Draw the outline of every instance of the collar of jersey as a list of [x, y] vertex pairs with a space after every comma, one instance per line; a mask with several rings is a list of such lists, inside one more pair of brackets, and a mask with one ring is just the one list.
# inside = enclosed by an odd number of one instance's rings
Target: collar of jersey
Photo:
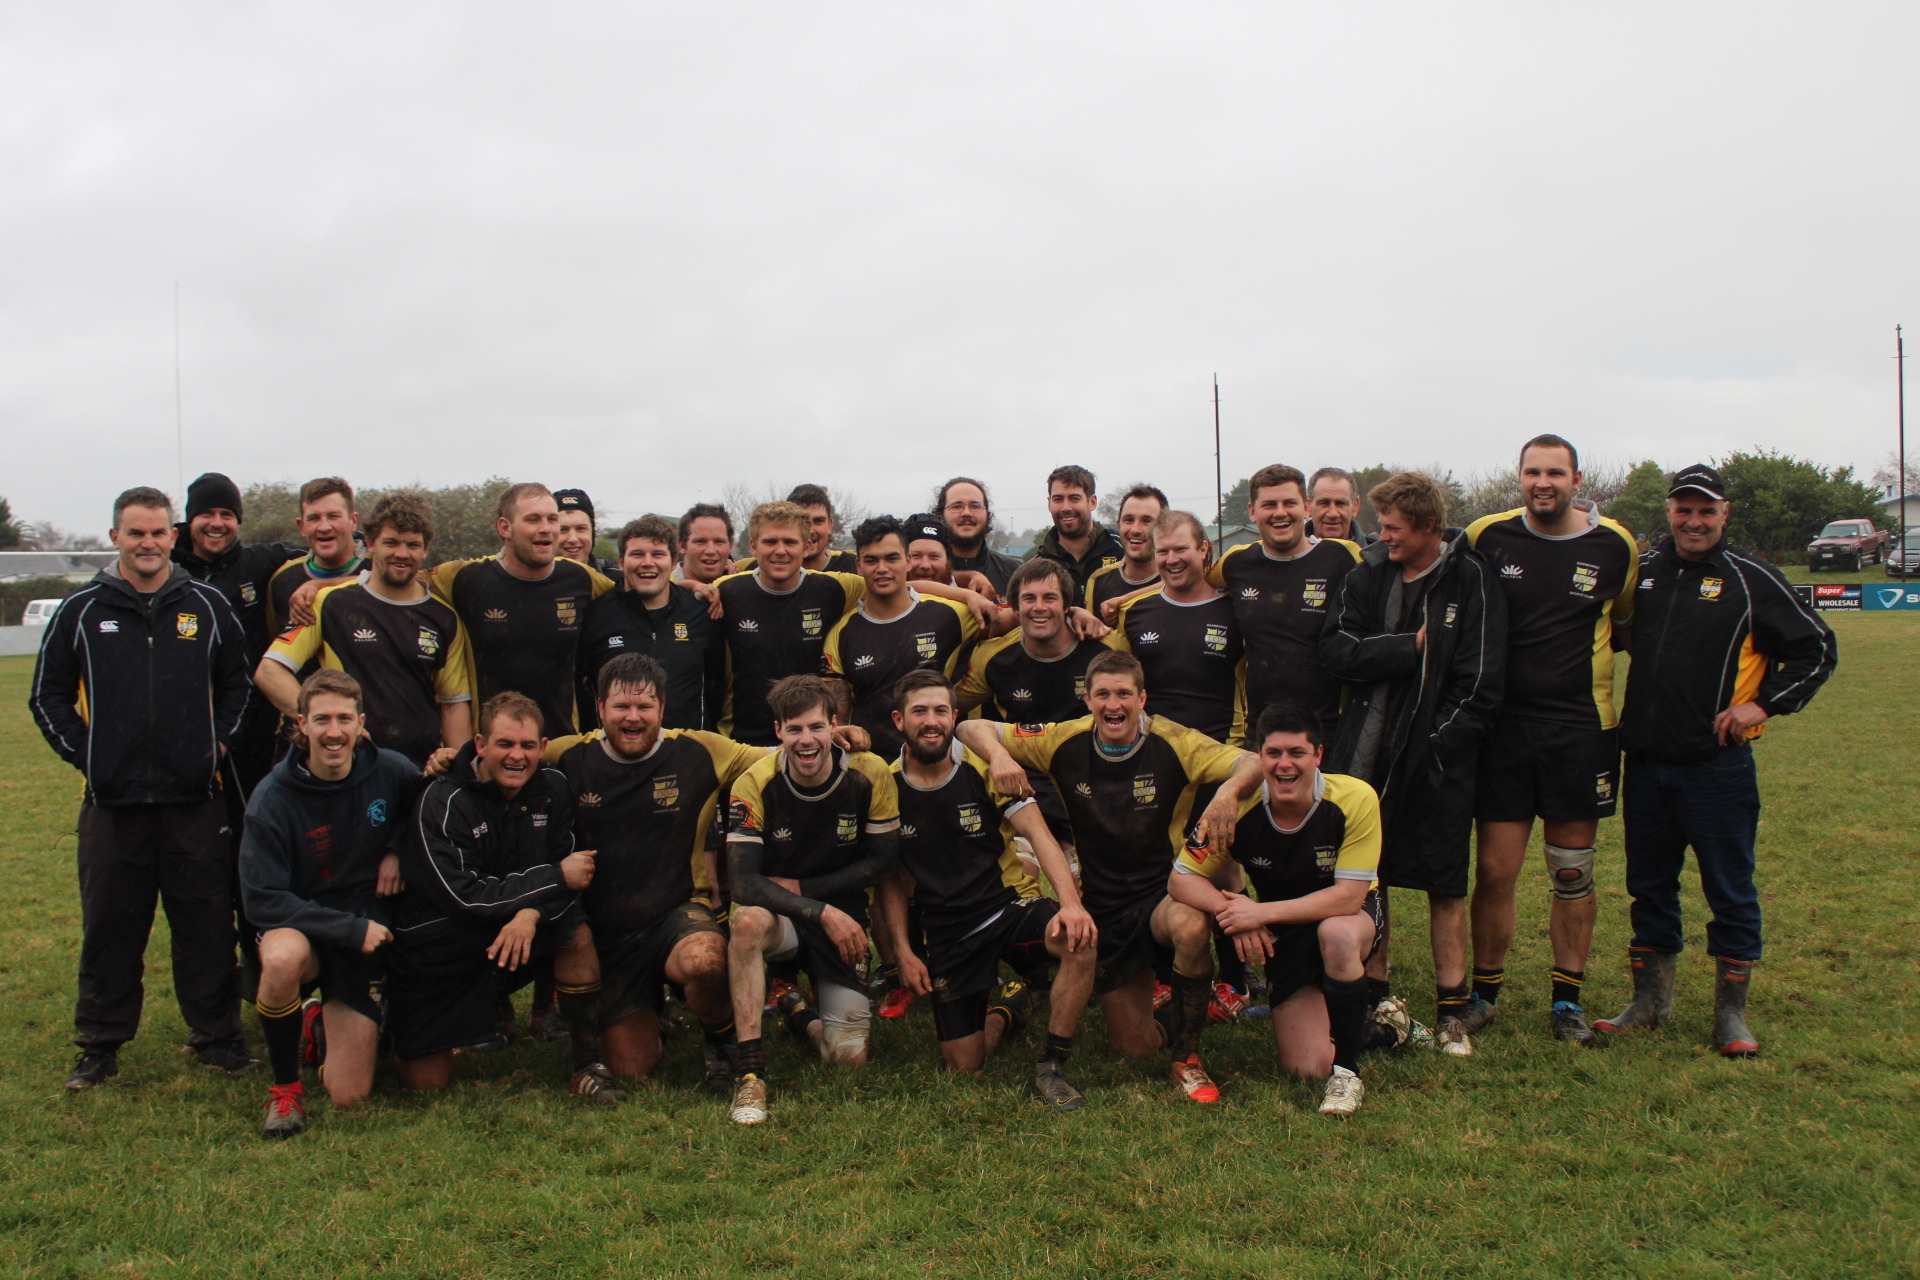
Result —
[[902, 746], [900, 777], [903, 784], [923, 792], [930, 792], [942, 789], [956, 776], [964, 760], [965, 748], [957, 737], [951, 741], [949, 751], [950, 766], [946, 774], [933, 786], [923, 786], [913, 781], [907, 772], [906, 764], [909, 754], [908, 746]]
[[639, 758], [626, 758], [614, 751], [604, 730], [600, 731], [600, 746], [609, 760], [619, 765], [628, 766], [639, 765], [653, 758], [667, 739], [668, 731], [663, 728], [658, 734], [652, 747]]
[[1326, 786], [1326, 776], [1324, 770], [1316, 770], [1316, 777], [1313, 790], [1313, 803], [1297, 825], [1291, 828], [1282, 827], [1274, 817], [1268, 798], [1268, 780], [1263, 778], [1260, 791], [1260, 801], [1261, 807], [1273, 829], [1283, 835], [1293, 835], [1302, 830], [1313, 817], [1325, 796]]
[[837, 746], [830, 747], [833, 763], [833, 769], [830, 781], [820, 790], [810, 793], [802, 790], [793, 780], [789, 773], [787, 749], [783, 746], [778, 749], [778, 774], [787, 789], [796, 799], [806, 802], [816, 802], [825, 798], [835, 791], [849, 771], [847, 753]]
[[805, 577], [816, 572], [803, 566], [799, 577], [793, 587], [783, 590], [777, 590], [769, 587], [760, 579], [757, 566], [749, 575], [756, 587], [766, 594], [783, 597], [795, 593], [804, 583]]
[[1532, 524], [1528, 510], [1524, 505], [1520, 510], [1519, 519], [1525, 531], [1535, 537], [1551, 541], [1569, 541], [1579, 538], [1599, 527], [1601, 518], [1596, 506], [1579, 499], [1575, 499], [1576, 509], [1583, 511], [1586, 516], [1585, 527], [1570, 534], [1552, 535], [1542, 532]]
[[318, 565], [311, 554], [308, 555], [305, 566], [310, 577], [322, 581], [328, 581], [344, 578], [350, 574], [357, 573], [365, 558], [357, 555], [346, 565], [334, 570], [330, 570]]
[[870, 597], [864, 596], [858, 608], [861, 617], [874, 625], [888, 625], [899, 622], [911, 616], [917, 607], [925, 599], [909, 585], [907, 589], [910, 599], [909, 607], [893, 618], [883, 619], [873, 617], [867, 610], [867, 602]]
[[[423, 592], [417, 599], [401, 601], [395, 600], [371, 587], [370, 582], [372, 570], [368, 568], [361, 570], [357, 576], [356, 581], [368, 594], [382, 603], [396, 607], [413, 607], [425, 604], [432, 597], [430, 591]], [[415, 581], [420, 582], [417, 575]]]
[[1051, 663], [1065, 660], [1077, 651], [1081, 642], [1076, 640], [1075, 644], [1057, 657], [1043, 657], [1035, 654], [1024, 645], [1023, 629], [1018, 628], [1008, 633], [1012, 643], [1018, 645], [1029, 660], [1044, 663]]
[[1256, 543], [1265, 559], [1277, 563], [1289, 563], [1303, 557], [1312, 551], [1322, 540], [1316, 536], [1309, 533], [1305, 539], [1305, 546], [1299, 551], [1289, 556], [1281, 556], [1275, 555], [1267, 549], [1263, 540]]
[[1224, 593], [1215, 588], [1213, 595], [1203, 600], [1191, 601], [1182, 601], [1176, 600], [1166, 594], [1163, 583], [1159, 594], [1165, 603], [1177, 607], [1198, 607], [1216, 602], [1223, 597]]
[[1090, 730], [1093, 735], [1098, 758], [1108, 761], [1117, 762], [1128, 759], [1139, 750], [1151, 734], [1151, 726], [1150, 717], [1143, 711], [1139, 717], [1137, 738], [1123, 751], [1113, 753], [1099, 736], [1099, 722], [1097, 717], [1090, 717], [1093, 721]]

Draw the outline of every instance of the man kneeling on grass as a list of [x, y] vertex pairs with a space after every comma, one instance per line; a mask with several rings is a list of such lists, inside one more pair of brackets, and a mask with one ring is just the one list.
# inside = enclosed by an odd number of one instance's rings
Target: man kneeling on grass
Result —
[[301, 1077], [302, 995], [316, 985], [325, 993], [323, 1079], [333, 1105], [346, 1108], [362, 1100], [371, 1088], [380, 1027], [376, 988], [382, 977], [381, 949], [391, 939], [381, 899], [400, 890], [397, 844], [419, 772], [405, 756], [376, 746], [365, 737], [361, 685], [343, 671], [323, 668], [299, 687], [295, 725], [299, 743], [256, 788], [249, 803], [240, 854], [240, 873], [247, 918], [260, 928], [261, 973], [256, 1001], [273, 1075], [263, 1132], [268, 1138], [293, 1136], [306, 1128], [305, 1099]]
[[[1212, 915], [1248, 964], [1265, 960], [1272, 1003], [1272, 1023], [1281, 1066], [1301, 1078], [1328, 1079], [1320, 1113], [1347, 1116], [1358, 1110], [1365, 1092], [1357, 1073], [1368, 1010], [1364, 965], [1377, 944], [1379, 908], [1375, 880], [1381, 845], [1378, 799], [1369, 785], [1352, 777], [1319, 771], [1322, 747], [1319, 717], [1296, 704], [1281, 702], [1263, 710], [1253, 735], [1263, 776], [1260, 791], [1243, 801], [1229, 856], [1191, 842], [1176, 861], [1168, 883], [1169, 896]], [[1229, 857], [1240, 865], [1259, 898], [1220, 890], [1214, 880]]]
[[[1047, 1043], [1035, 1068], [1035, 1089], [1055, 1110], [1078, 1110], [1083, 1100], [1064, 1072], [1077, 1027], [1093, 989], [1097, 957], [1097, 930], [1083, 906], [1064, 855], [1031, 797], [1009, 798], [993, 785], [986, 762], [956, 741], [954, 690], [942, 674], [922, 668], [899, 679], [892, 718], [906, 745], [894, 767], [900, 802], [900, 868], [880, 887], [883, 914], [906, 987], [916, 995], [932, 995], [935, 1026], [945, 1066], [954, 1071], [977, 1071], [1007, 1035], [1017, 1032], [1052, 960], [1060, 966], [1051, 988]], [[1015, 833], [1027, 838], [1060, 899], [1043, 898], [1012, 848]], [[999, 1000], [989, 1000], [1003, 959], [1023, 976], [1007, 984]], [[915, 895], [926, 940], [916, 938], [908, 923], [909, 894]]]
[[389, 989], [394, 1064], [402, 1085], [409, 1090], [443, 1089], [451, 1080], [454, 1049], [494, 1041], [499, 1001], [550, 967], [572, 1043], [571, 1092], [599, 1105], [614, 1105], [626, 1100], [599, 1056], [600, 973], [592, 936], [577, 898], [593, 879], [594, 851], [574, 849], [573, 805], [565, 776], [541, 762], [546, 746], [540, 707], [525, 695], [505, 691], [487, 700], [479, 712], [478, 735], [427, 788], [415, 808], [401, 863], [407, 886], [397, 901]]

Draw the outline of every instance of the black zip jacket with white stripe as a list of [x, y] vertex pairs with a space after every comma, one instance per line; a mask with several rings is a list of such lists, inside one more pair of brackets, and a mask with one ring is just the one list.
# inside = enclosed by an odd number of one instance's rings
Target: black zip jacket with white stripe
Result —
[[239, 620], [223, 595], [176, 565], [158, 590], [142, 594], [123, 578], [115, 564], [63, 601], [43, 636], [29, 702], [37, 724], [56, 752], [86, 776], [88, 800], [102, 806], [193, 803], [218, 796], [219, 749], [230, 742], [253, 697], [245, 639]]
[[573, 851], [573, 805], [568, 782], [559, 770], [541, 764], [517, 794], [509, 798], [495, 783], [481, 781], [474, 775], [475, 749], [471, 743], [464, 746], [446, 773], [429, 781], [412, 816], [412, 827], [402, 845], [401, 866], [407, 888], [394, 905], [395, 931], [411, 940], [469, 929], [498, 929], [524, 909], [536, 909], [548, 922], [557, 919], [578, 897], [566, 884], [558, 863]]
[[1807, 704], [1837, 666], [1837, 644], [1830, 627], [1794, 591], [1777, 568], [1723, 541], [1697, 561], [1682, 560], [1669, 537], [1640, 556], [1632, 656], [1620, 729], [1621, 746], [1626, 753], [1678, 764], [1703, 762], [1721, 749], [1713, 728], [1717, 715], [1735, 703], [1754, 701], [1772, 717], [1795, 712]]

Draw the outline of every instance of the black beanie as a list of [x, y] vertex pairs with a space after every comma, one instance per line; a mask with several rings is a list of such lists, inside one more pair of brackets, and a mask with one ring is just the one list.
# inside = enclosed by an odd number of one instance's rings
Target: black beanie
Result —
[[554, 491], [553, 495], [560, 513], [576, 510], [585, 512], [589, 517], [590, 522], [595, 522], [594, 508], [590, 498], [584, 490], [575, 488]]
[[907, 545], [918, 540], [929, 539], [938, 541], [951, 553], [952, 548], [950, 531], [942, 520], [931, 514], [910, 515], [903, 523], [903, 540]]
[[223, 508], [232, 511], [237, 522], [243, 519], [242, 501], [239, 489], [229, 477], [221, 473], [209, 472], [201, 475], [188, 486], [185, 518], [190, 521], [197, 515], [216, 508]]

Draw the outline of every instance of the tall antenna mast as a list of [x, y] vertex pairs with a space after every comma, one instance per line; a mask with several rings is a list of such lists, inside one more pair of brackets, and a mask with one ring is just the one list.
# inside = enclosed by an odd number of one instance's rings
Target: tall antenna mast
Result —
[[183, 504], [186, 500], [184, 473], [184, 436], [181, 387], [180, 287], [176, 281], [175, 290], [175, 362], [176, 428], [177, 496]]
[[1898, 400], [1898, 448], [1897, 483], [1899, 498], [1899, 527], [1896, 537], [1903, 550], [1906, 546], [1907, 515], [1906, 498], [1908, 489], [1904, 441], [1904, 355], [1902, 327], [1896, 324], [1896, 355]]
[[1214, 375], [1214, 448], [1216, 467], [1216, 543], [1224, 538], [1224, 493], [1222, 489], [1221, 440], [1220, 425], [1220, 397], [1217, 371]]

